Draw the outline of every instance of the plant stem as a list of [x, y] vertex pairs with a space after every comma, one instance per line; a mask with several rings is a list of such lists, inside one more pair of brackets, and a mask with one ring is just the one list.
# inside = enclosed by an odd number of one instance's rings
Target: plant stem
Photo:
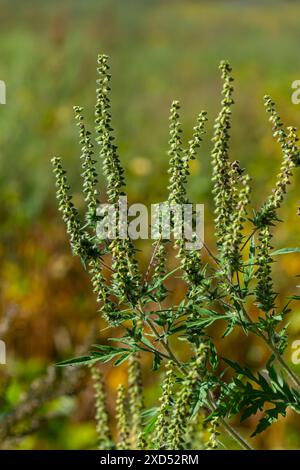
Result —
[[146, 322], [149, 326], [161, 344], [168, 353], [170, 357], [170, 358], [177, 366], [180, 370], [182, 373], [184, 370], [184, 369], [182, 365], [173, 352], [168, 343], [168, 341], [162, 341], [161, 336], [158, 331], [157, 331], [155, 326], [151, 321], [149, 318]]
[[146, 272], [143, 283], [144, 285], [147, 281], [148, 283], [148, 278], [152, 267], [154, 262], [155, 256], [156, 254], [162, 239], [162, 235], [160, 235], [159, 239], [158, 239], [156, 244], [155, 245], [150, 261], [147, 269]]
[[[285, 362], [277, 348], [273, 344], [269, 338], [265, 336], [265, 334], [261, 331], [257, 331], [256, 334], [261, 338], [262, 338], [270, 350], [275, 356], [277, 360], [290, 378], [291, 380], [298, 389], [300, 389], [300, 380], [297, 376], [290, 368], [286, 362]], [[239, 303], [242, 309], [244, 315], [249, 322], [249, 323], [254, 324], [253, 320], [250, 317], [245, 309], [244, 305]]]
[[144, 345], [146, 348], [147, 352], [154, 353], [154, 354], [158, 354], [164, 358], [166, 359], [170, 359], [170, 357], [163, 353], [164, 352], [159, 351], [153, 347], [154, 348], [148, 349], [150, 347], [145, 344], [147, 343], [145, 343], [141, 340], [140, 339], [140, 343]]
[[243, 251], [243, 250], [246, 246], [248, 242], [249, 242], [252, 237], [256, 232], [258, 230], [257, 227], [254, 229], [253, 230], [247, 238], [243, 245], [242, 244], [241, 251]]
[[220, 265], [220, 263], [216, 256], [215, 256], [204, 241], [202, 241], [203, 245], [205, 249], [209, 255], [214, 261], [217, 265]]

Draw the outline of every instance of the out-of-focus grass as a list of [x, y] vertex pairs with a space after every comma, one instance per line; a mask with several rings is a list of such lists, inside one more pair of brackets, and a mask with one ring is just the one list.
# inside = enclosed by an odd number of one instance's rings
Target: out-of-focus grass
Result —
[[[0, 235], [2, 316], [13, 303], [20, 311], [9, 337], [10, 353], [26, 358], [38, 357], [46, 363], [65, 355], [79, 342], [97, 316], [95, 302], [79, 262], [71, 258], [64, 229], [56, 210], [53, 180], [50, 170], [50, 157], [56, 153], [63, 156], [71, 176], [77, 204], [81, 205], [80, 188], [79, 147], [72, 109], [72, 105], [84, 105], [87, 119], [92, 127], [96, 72], [96, 58], [98, 51], [111, 55], [113, 122], [128, 182], [129, 201], [151, 203], [163, 200], [166, 195], [167, 173], [168, 109], [173, 98], [182, 102], [182, 119], [186, 141], [190, 136], [197, 113], [203, 108], [209, 112], [208, 133], [198, 160], [191, 169], [190, 193], [194, 201], [206, 203], [206, 239], [212, 241], [209, 150], [213, 120], [219, 108], [221, 83], [217, 66], [223, 57], [231, 62], [236, 79], [231, 151], [233, 158], [239, 159], [253, 177], [254, 199], [257, 205], [269, 192], [280, 164], [280, 152], [273, 140], [262, 102], [263, 95], [268, 92], [276, 101], [285, 123], [300, 124], [300, 107], [291, 103], [291, 82], [300, 78], [298, 58], [300, 4], [296, 2], [188, 1], [102, 0], [51, 2], [32, 0], [26, 2], [1, 0], [0, 77], [7, 84], [7, 104], [0, 107], [0, 166], [1, 228]], [[299, 244], [299, 218], [296, 213], [300, 179], [298, 175], [281, 215], [285, 222], [276, 231], [278, 247]], [[299, 423], [291, 416], [287, 427], [280, 423], [272, 431], [257, 439], [257, 445], [264, 447], [299, 447]], [[295, 287], [294, 276], [300, 273], [298, 257], [281, 258], [275, 269], [277, 286], [282, 292], [289, 293]], [[49, 441], [43, 436], [25, 442], [24, 447], [71, 447], [54, 426], [49, 432]], [[240, 342], [241, 357], [245, 356], [243, 337], [237, 334], [225, 344], [224, 353], [229, 355], [236, 350], [236, 341]], [[251, 345], [246, 359], [259, 366], [265, 354], [256, 343]], [[300, 326], [295, 314], [291, 319], [291, 337], [299, 338]], [[111, 388], [125, 376], [121, 370], [108, 376]], [[147, 393], [149, 404], [154, 400], [157, 386], [153, 384]], [[79, 421], [89, 418], [88, 414]]]
[[[234, 114], [232, 153], [242, 159], [261, 185], [269, 181], [269, 169], [276, 170], [275, 162], [279, 157], [279, 152], [275, 153], [262, 105], [262, 97], [267, 91], [277, 100], [283, 117], [294, 123], [299, 123], [298, 107], [291, 104], [291, 82], [298, 78], [297, 47], [300, 37], [297, 18], [300, 8], [295, 2], [232, 2], [122, 1], [56, 2], [8, 2], [2, 1], [2, 26], [0, 34], [0, 74], [7, 84], [7, 105], [1, 108], [1, 179], [10, 205], [19, 200], [21, 207], [26, 209], [22, 216], [35, 214], [49, 199], [49, 192], [53, 194], [51, 176], [49, 172], [49, 156], [58, 152], [69, 160], [75, 158], [79, 151], [73, 124], [72, 105], [85, 104], [87, 117], [91, 120], [94, 101], [95, 62], [98, 51], [110, 54], [113, 75], [112, 92], [114, 123], [123, 160], [127, 168], [132, 197], [142, 199], [159, 198], [164, 195], [167, 139], [168, 111], [171, 100], [177, 97], [182, 103], [182, 118], [185, 129], [190, 133], [196, 115], [201, 108], [209, 110], [210, 128], [218, 108], [220, 83], [217, 65], [222, 58], [227, 58], [233, 64], [236, 81], [236, 106]], [[198, 178], [192, 183], [194, 196], [205, 197], [209, 184], [208, 139], [202, 154]], [[138, 178], [140, 157], [146, 161], [144, 174]], [[76, 168], [73, 161], [71, 167], [75, 181]], [[162, 184], [156, 185], [158, 176]]]

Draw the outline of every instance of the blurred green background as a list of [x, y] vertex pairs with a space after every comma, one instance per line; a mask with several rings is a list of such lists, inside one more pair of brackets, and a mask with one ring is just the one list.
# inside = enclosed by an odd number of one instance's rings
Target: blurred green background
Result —
[[[221, 85], [218, 66], [221, 59], [228, 59], [233, 67], [236, 104], [234, 108], [231, 149], [232, 158], [240, 160], [252, 177], [254, 204], [258, 207], [271, 189], [280, 165], [280, 151], [273, 139], [263, 106], [263, 95], [269, 93], [275, 101], [285, 123], [296, 126], [300, 124], [300, 107], [291, 103], [292, 82], [300, 78], [299, 52], [300, 34], [300, 4], [295, 1], [262, 1], [90, 0], [41, 1], [1, 0], [0, 59], [0, 77], [7, 85], [7, 104], [0, 107], [0, 243], [1, 299], [0, 326], [9, 316], [10, 326], [5, 329], [9, 364], [0, 367], [0, 418], [17, 406], [30, 383], [41, 375], [48, 365], [73, 354], [76, 347], [84, 342], [92, 324], [98, 321], [97, 308], [87, 277], [78, 261], [71, 256], [65, 230], [57, 211], [50, 160], [53, 155], [61, 155], [69, 171], [77, 204], [81, 208], [79, 148], [72, 106], [84, 105], [87, 120], [92, 127], [96, 72], [96, 57], [99, 52], [111, 55], [113, 122], [122, 160], [126, 170], [130, 202], [154, 203], [166, 199], [168, 115], [171, 100], [180, 99], [185, 142], [189, 138], [198, 112], [203, 108], [209, 112], [208, 133], [197, 161], [193, 164], [189, 189], [192, 200], [206, 205], [206, 239], [213, 244], [212, 225], [210, 152], [213, 121], [219, 109]], [[16, 448], [92, 448], [95, 444], [92, 391], [85, 381], [76, 395], [47, 404], [54, 418], [12, 445]], [[257, 438], [255, 444], [259, 448], [300, 448], [300, 424], [293, 413]], [[297, 213], [300, 177], [298, 173], [281, 214], [284, 221], [276, 231], [276, 247], [299, 245], [299, 217]], [[237, 332], [223, 346], [223, 354], [229, 356], [239, 350], [239, 358], [259, 368], [267, 356], [261, 345]], [[274, 266], [276, 285], [282, 296], [295, 291], [295, 276], [300, 273], [299, 256], [288, 255]], [[110, 398], [117, 383], [126, 379], [122, 368], [113, 371], [105, 370]], [[288, 361], [291, 341], [300, 337], [300, 311], [290, 315]], [[147, 401], [154, 403], [158, 388], [157, 379], [147, 380]], [[248, 420], [241, 432], [248, 432], [252, 425]], [[151, 251], [145, 246], [143, 263]]]

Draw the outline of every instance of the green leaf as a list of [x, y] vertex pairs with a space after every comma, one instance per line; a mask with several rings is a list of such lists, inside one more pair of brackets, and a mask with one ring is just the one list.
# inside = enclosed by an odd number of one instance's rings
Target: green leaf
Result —
[[[128, 348], [119, 347], [115, 347], [110, 345], [101, 345], [95, 344], [91, 346], [97, 349], [97, 353], [97, 354], [101, 354], [98, 351], [100, 351], [106, 354], [117, 354], [128, 351]], [[116, 340], [121, 342], [122, 340], [122, 338], [116, 338]]]
[[83, 356], [75, 358], [74, 358], [63, 361], [56, 364], [56, 366], [61, 367], [63, 367], [71, 365], [78, 365], [91, 364], [101, 360], [101, 358], [100, 357], [90, 356]]
[[143, 418], [147, 418], [152, 417], [157, 415], [158, 407], [154, 407], [147, 409], [143, 411], [142, 410], [141, 417]]
[[224, 332], [222, 336], [224, 339], [227, 336], [229, 336], [233, 330], [236, 324], [237, 322], [238, 324], [238, 319], [234, 317], [232, 317], [228, 322], [228, 323]]
[[121, 354], [121, 356], [114, 362], [114, 366], [117, 366], [121, 364], [127, 360], [132, 354], [132, 352], [128, 353]]
[[209, 405], [208, 404], [208, 395], [209, 391], [211, 388], [209, 383], [204, 381], [205, 382], [198, 383], [194, 395], [194, 400], [191, 405], [192, 412], [191, 413], [191, 418], [196, 417], [201, 407]]
[[258, 380], [248, 368], [244, 367], [244, 368], [237, 363], [225, 358], [223, 358], [224, 362], [231, 366], [237, 373], [244, 376], [257, 383], [259, 383]]
[[143, 336], [142, 336], [141, 340], [145, 345], [149, 347], [152, 352], [154, 348], [154, 347], [150, 340], [147, 337]]
[[155, 351], [153, 359], [152, 370], [155, 371], [159, 369], [161, 362], [161, 356], [156, 352]]
[[267, 429], [273, 422], [277, 421], [279, 415], [285, 416], [286, 414], [286, 405], [283, 403], [277, 403], [275, 407], [266, 411], [264, 416], [259, 422], [255, 430], [252, 434], [251, 438]]
[[300, 295], [291, 295], [293, 296], [289, 296], [288, 299], [295, 300], [300, 300]]
[[146, 424], [144, 429], [143, 431], [144, 435], [146, 435], [152, 432], [156, 423], [158, 410], [160, 408], [156, 407], [152, 407], [143, 411], [140, 415], [143, 420], [145, 419], [147, 424]]
[[169, 272], [164, 276], [160, 278], [159, 279], [154, 285], [150, 285], [146, 292], [147, 295], [157, 288], [168, 278], [173, 274], [180, 269], [180, 267], [176, 267], [176, 268]]
[[296, 247], [292, 248], [283, 248], [275, 251], [271, 253], [271, 256], [278, 255], [293, 253], [297, 252], [300, 253], [300, 247]]
[[213, 342], [211, 340], [210, 343], [210, 350], [209, 361], [212, 367], [212, 368], [214, 372], [217, 368], [219, 363], [218, 357], [218, 354], [215, 346]]
[[157, 415], [156, 415], [152, 417], [147, 424], [144, 429], [144, 434], [146, 435], [150, 433], [154, 430], [157, 419]]
[[196, 308], [197, 311], [201, 316], [195, 320], [187, 324], [188, 328], [200, 327], [205, 328], [206, 328], [212, 325], [215, 321], [222, 320], [227, 320], [233, 317], [229, 314], [223, 314], [210, 310], [203, 308]]

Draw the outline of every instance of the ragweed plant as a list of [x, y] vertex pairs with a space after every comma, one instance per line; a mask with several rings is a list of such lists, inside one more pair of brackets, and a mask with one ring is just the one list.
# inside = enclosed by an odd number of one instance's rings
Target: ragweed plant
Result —
[[[201, 250], [187, 250], [184, 239], [171, 242], [160, 237], [154, 242], [152, 256], [145, 274], [141, 273], [133, 241], [121, 235], [122, 225], [112, 239], [100, 239], [96, 230], [98, 220], [97, 205], [105, 196], [98, 191], [96, 164], [100, 159], [106, 181], [106, 199], [117, 207], [119, 198], [125, 195], [125, 177], [115, 141], [110, 110], [110, 79], [108, 57], [102, 54], [98, 59], [97, 97], [95, 111], [96, 151], [92, 142], [92, 134], [86, 129], [82, 108], [75, 108], [82, 154], [83, 193], [86, 204], [85, 218], [81, 218], [73, 203], [67, 177], [60, 158], [55, 157], [52, 161], [56, 181], [59, 209], [66, 224], [73, 254], [79, 256], [90, 274], [100, 311], [110, 326], [123, 330], [123, 335], [111, 338], [110, 344], [95, 344], [86, 356], [64, 361], [61, 365], [102, 363], [112, 361], [115, 367], [128, 360], [128, 391], [123, 384], [119, 386], [116, 407], [118, 438], [116, 444], [112, 444], [104, 402], [104, 390], [100, 375], [94, 371], [99, 442], [100, 448], [179, 449], [214, 449], [220, 446], [220, 430], [224, 428], [241, 448], [252, 449], [248, 439], [238, 433], [229, 420], [237, 414], [243, 420], [260, 411], [260, 418], [251, 436], [261, 432], [286, 413], [288, 408], [300, 413], [300, 380], [285, 361], [283, 355], [287, 345], [286, 320], [292, 300], [299, 300], [299, 296], [290, 297], [283, 308], [279, 308], [272, 278], [272, 265], [275, 256], [294, 249], [274, 251], [272, 247], [273, 226], [280, 222], [278, 214], [294, 172], [300, 161], [300, 152], [295, 127], [285, 128], [271, 99], [266, 96], [265, 103], [274, 136], [282, 150], [282, 163], [275, 187], [259, 209], [250, 208], [251, 189], [249, 176], [237, 160], [232, 161], [229, 154], [233, 88], [232, 69], [226, 61], [220, 65], [223, 82], [221, 109], [215, 123], [212, 154], [214, 212], [216, 252], [204, 243], [202, 251], [207, 251], [210, 262], [204, 262]], [[182, 145], [179, 102], [173, 101], [170, 114], [169, 170], [168, 201], [172, 204], [184, 204], [189, 201], [186, 188], [190, 160], [195, 159], [205, 133], [206, 113], [200, 112], [187, 148]], [[266, 346], [271, 353], [262, 373], [227, 358], [221, 358], [208, 328], [221, 320], [225, 325], [224, 338], [238, 328], [246, 335], [256, 335]], [[161, 368], [165, 369], [161, 395], [157, 407], [150, 410], [144, 409], [140, 359], [144, 354], [153, 357], [153, 372]], [[178, 304], [170, 304], [166, 280], [176, 274], [186, 284], [185, 295]], [[184, 362], [180, 360], [171, 337], [179, 337], [189, 344], [190, 358]], [[170, 271], [166, 262], [167, 254], [175, 248], [178, 267]], [[230, 378], [218, 372], [223, 362], [231, 371]], [[257, 319], [251, 315], [253, 305], [260, 313]]]

